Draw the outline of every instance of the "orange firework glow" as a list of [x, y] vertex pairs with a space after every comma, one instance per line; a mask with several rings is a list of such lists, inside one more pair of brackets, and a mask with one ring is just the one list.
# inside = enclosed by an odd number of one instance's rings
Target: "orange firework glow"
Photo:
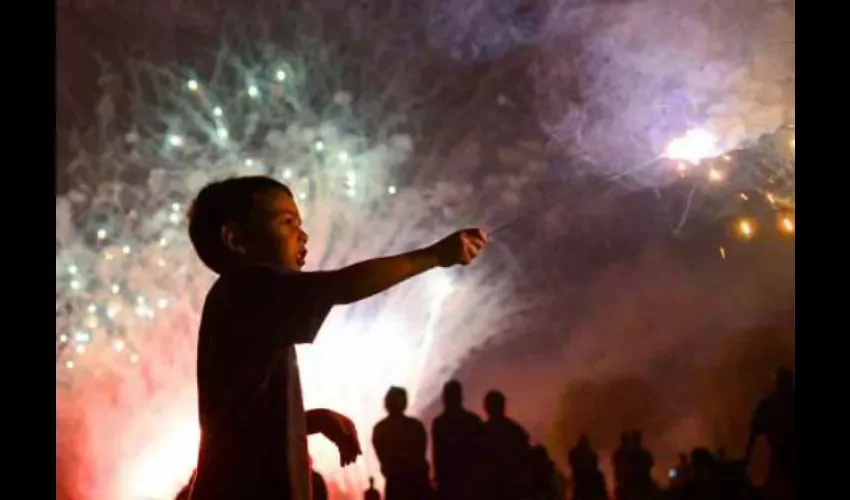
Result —
[[756, 228], [754, 221], [750, 219], [740, 219], [737, 224], [737, 230], [740, 236], [746, 239], [749, 239], [754, 236]]
[[780, 216], [778, 222], [778, 226], [780, 231], [787, 234], [793, 234], [795, 231], [795, 223], [794, 219], [792, 215], [785, 214]]

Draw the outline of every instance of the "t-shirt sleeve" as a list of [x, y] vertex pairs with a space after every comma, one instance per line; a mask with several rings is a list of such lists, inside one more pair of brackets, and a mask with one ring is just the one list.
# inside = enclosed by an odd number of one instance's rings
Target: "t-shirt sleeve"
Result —
[[269, 266], [251, 266], [240, 271], [238, 276], [234, 276], [233, 299], [241, 303], [240, 311], [246, 315], [246, 322], [254, 330], [253, 334], [269, 335], [277, 345], [312, 343], [333, 305], [316, 285], [316, 280], [310, 280], [303, 274]]

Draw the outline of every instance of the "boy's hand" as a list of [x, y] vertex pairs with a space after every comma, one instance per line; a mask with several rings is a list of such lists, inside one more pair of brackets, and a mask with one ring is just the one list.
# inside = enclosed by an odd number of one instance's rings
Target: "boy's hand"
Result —
[[450, 267], [456, 265], [466, 265], [476, 258], [479, 253], [487, 245], [487, 237], [483, 230], [475, 228], [470, 229], [465, 229], [452, 234], [435, 244], [431, 249], [435, 252], [441, 267]]
[[356, 429], [352, 421], [343, 415], [333, 411], [325, 409], [319, 410], [310, 410], [308, 413], [308, 418], [314, 420], [307, 425], [313, 424], [316, 430], [336, 445], [340, 453], [340, 466], [346, 466], [356, 461], [357, 457], [362, 454], [362, 452], [359, 442]]

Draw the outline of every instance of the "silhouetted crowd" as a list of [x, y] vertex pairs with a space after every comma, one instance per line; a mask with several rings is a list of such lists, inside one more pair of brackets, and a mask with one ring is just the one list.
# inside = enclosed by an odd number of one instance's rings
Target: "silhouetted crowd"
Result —
[[[794, 439], [794, 396], [793, 373], [781, 367], [776, 373], [776, 388], [755, 410], [745, 458], [731, 461], [722, 449], [714, 453], [703, 447], [694, 448], [689, 454], [680, 454], [678, 466], [669, 472], [670, 481], [666, 488], [657, 484], [652, 475], [655, 464], [652, 453], [643, 445], [641, 431], [624, 432], [613, 455], [613, 488], [610, 492], [589, 437], [583, 433], [569, 452], [568, 461], [572, 473], [569, 479], [561, 474], [542, 445], [532, 446], [527, 430], [507, 416], [506, 397], [496, 389], [487, 393], [484, 400], [485, 420], [464, 407], [462, 385], [455, 379], [445, 384], [442, 395], [444, 410], [433, 422], [431, 427], [433, 476], [427, 459], [428, 432], [422, 422], [406, 414], [407, 394], [403, 388], [391, 387], [385, 397], [386, 417], [374, 426], [372, 440], [385, 482], [384, 500], [609, 500], [794, 500], [796, 496], [796, 457]], [[759, 436], [766, 437], [770, 450], [769, 478], [763, 488], [755, 488], [746, 473], [756, 441]], [[313, 471], [313, 500], [326, 500], [328, 495], [324, 480]], [[364, 494], [364, 500], [381, 500], [381, 495], [370, 477], [370, 487]]]
[[[611, 497], [620, 500], [792, 500], [796, 498], [796, 460], [794, 438], [794, 388], [792, 371], [781, 367], [776, 374], [776, 386], [773, 392], [759, 404], [754, 414], [746, 455], [742, 460], [730, 460], [722, 449], [714, 453], [701, 446], [680, 457], [678, 466], [670, 471], [667, 488], [658, 485], [652, 474], [655, 463], [652, 453], [645, 447], [639, 430], [624, 432], [612, 457], [614, 474], [613, 491], [609, 492], [598, 458], [587, 435], [582, 434], [567, 456], [572, 475], [568, 480], [559, 472], [543, 446], [531, 446], [529, 435], [521, 425], [507, 416], [505, 395], [491, 390], [484, 399], [485, 420], [464, 408], [461, 383], [452, 380], [443, 387], [444, 411], [433, 422], [431, 431], [433, 468], [433, 480], [429, 475], [426, 428], [420, 421], [405, 414], [407, 396], [404, 389], [393, 387], [386, 394], [385, 405], [388, 415], [375, 426], [372, 440], [386, 483], [385, 500], [459, 500], [463, 499], [510, 500], [606, 500]], [[755, 487], [746, 473], [756, 441], [759, 436], [766, 437], [770, 450], [770, 472], [764, 489]], [[372, 485], [363, 497], [367, 500], [378, 500], [379, 494]]]
[[528, 499], [564, 499], [563, 478], [557, 474], [557, 470], [543, 446], [531, 447], [529, 435], [522, 426], [507, 416], [505, 395], [497, 391], [491, 391], [485, 396], [484, 407], [487, 414], [486, 421], [463, 407], [462, 386], [456, 381], [449, 381], [443, 389], [444, 412], [433, 421], [431, 434], [434, 479], [431, 481], [427, 459], [427, 433], [423, 424], [415, 418], [405, 415], [407, 396], [404, 389], [393, 387], [386, 394], [385, 405], [388, 415], [375, 426], [372, 440], [386, 483], [385, 500], [430, 500], [436, 498], [449, 500], [479, 498], [499, 500]]

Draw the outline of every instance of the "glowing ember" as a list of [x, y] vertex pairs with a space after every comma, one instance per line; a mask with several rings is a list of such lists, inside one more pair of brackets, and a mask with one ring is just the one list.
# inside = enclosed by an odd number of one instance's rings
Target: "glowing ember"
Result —
[[779, 225], [780, 230], [784, 232], [789, 234], [794, 233], [795, 229], [795, 224], [793, 219], [789, 216], [784, 216], [780, 218]]
[[738, 230], [741, 235], [745, 238], [749, 239], [754, 235], [755, 229], [754, 223], [751, 220], [743, 219], [738, 222]]
[[723, 180], [723, 174], [718, 170], [713, 168], [709, 170], [709, 172], [708, 177], [711, 182], [719, 182]]

